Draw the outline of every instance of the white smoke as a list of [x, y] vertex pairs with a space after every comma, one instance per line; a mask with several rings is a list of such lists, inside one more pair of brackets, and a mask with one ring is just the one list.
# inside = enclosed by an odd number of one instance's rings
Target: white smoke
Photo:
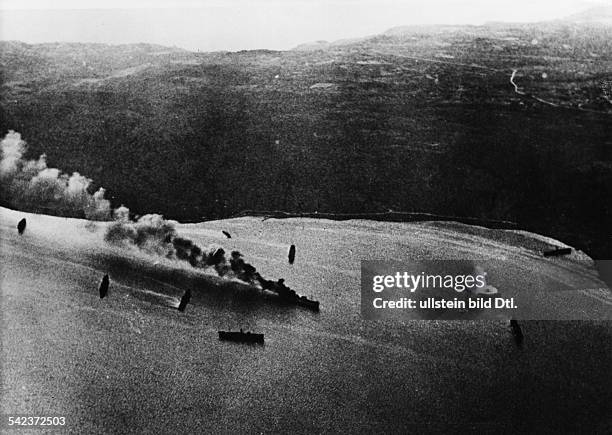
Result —
[[96, 192], [91, 194], [87, 191], [93, 181], [75, 171], [71, 176], [56, 168], [48, 168], [44, 153], [36, 160], [24, 160], [23, 156], [28, 148], [18, 132], [10, 131], [0, 143], [0, 179], [2, 183], [1, 199], [14, 207], [30, 211], [53, 212], [60, 215], [81, 216], [94, 220], [109, 220], [111, 216], [110, 202], [104, 198], [105, 191], [102, 187]]
[[111, 206], [110, 202], [104, 198], [106, 190], [101, 187], [92, 195], [89, 205], [85, 209], [85, 215], [87, 219], [94, 220], [108, 220], [111, 215]]
[[16, 172], [20, 161], [25, 151], [25, 142], [21, 140], [21, 136], [18, 132], [10, 131], [1, 142], [2, 157], [0, 163], [0, 177], [4, 178]]
[[113, 212], [113, 217], [115, 221], [120, 221], [118, 222], [126, 223], [130, 222], [129, 213], [130, 212], [128, 208], [122, 205], [120, 207], [116, 208]]

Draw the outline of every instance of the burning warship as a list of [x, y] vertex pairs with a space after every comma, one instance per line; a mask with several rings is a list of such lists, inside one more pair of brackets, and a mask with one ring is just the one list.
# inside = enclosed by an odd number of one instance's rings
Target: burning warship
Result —
[[264, 279], [261, 275], [257, 274], [257, 278], [263, 290], [273, 293], [278, 297], [278, 301], [285, 303], [292, 303], [309, 309], [318, 312], [320, 303], [317, 301], [309, 299], [307, 297], [298, 295], [296, 292], [284, 284], [284, 279], [280, 279], [276, 282]]
[[238, 251], [233, 251], [229, 260], [230, 268], [239, 279], [254, 284], [259, 283], [264, 293], [275, 298], [278, 302], [289, 304], [295, 304], [317, 312], [319, 311], [319, 301], [311, 300], [304, 296], [300, 296], [293, 290], [284, 284], [284, 279], [280, 279], [276, 281], [268, 280], [261, 276], [252, 265], [246, 263]]
[[[270, 296], [271, 300], [287, 304], [294, 304], [318, 312], [319, 308], [319, 302], [300, 295], [284, 284], [284, 278], [276, 281], [265, 279], [251, 264], [247, 263], [239, 251], [232, 251], [227, 259], [225, 250], [221, 247], [212, 246], [207, 249], [202, 249], [191, 240], [177, 235], [172, 221], [166, 221], [161, 215], [146, 215], [141, 217], [136, 221], [129, 220], [129, 209], [121, 207], [115, 211], [116, 219], [108, 228], [105, 237], [106, 242], [118, 244], [130, 243], [144, 250], [149, 250], [154, 246], [157, 253], [164, 252], [167, 258], [174, 258], [187, 262], [196, 269], [212, 268], [219, 277], [229, 276], [234, 277], [262, 291], [265, 296]], [[180, 312], [184, 309], [189, 301], [190, 293], [185, 295], [179, 308]]]

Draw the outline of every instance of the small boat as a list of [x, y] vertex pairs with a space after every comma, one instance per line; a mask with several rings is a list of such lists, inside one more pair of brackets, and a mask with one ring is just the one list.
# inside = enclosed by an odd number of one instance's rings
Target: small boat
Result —
[[290, 247], [288, 255], [288, 258], [289, 264], [293, 264], [295, 259], [296, 249], [295, 245], [292, 244]]
[[180, 303], [177, 310], [182, 312], [185, 311], [186, 307], [189, 302], [191, 298], [191, 290], [187, 289], [185, 293], [181, 299]]
[[543, 252], [544, 257], [557, 256], [567, 255], [571, 254], [572, 250], [571, 248], [557, 248], [555, 249], [547, 250]]
[[264, 344], [264, 334], [260, 334], [248, 332], [245, 333], [241, 328], [240, 331], [236, 332], [232, 331], [218, 331], [219, 339], [223, 341], [230, 341], [248, 343], [255, 343]]
[[109, 283], [110, 283], [108, 274], [105, 274], [103, 278], [99, 287], [100, 300], [101, 299], [102, 299], [107, 295], [109, 287]]
[[18, 232], [21, 236], [24, 232], [26, 227], [26, 219], [24, 218], [19, 221], [17, 226]]
[[517, 320], [511, 318], [510, 322], [510, 326], [515, 339], [516, 343], [519, 347], [522, 345], [524, 336], [521, 328]]

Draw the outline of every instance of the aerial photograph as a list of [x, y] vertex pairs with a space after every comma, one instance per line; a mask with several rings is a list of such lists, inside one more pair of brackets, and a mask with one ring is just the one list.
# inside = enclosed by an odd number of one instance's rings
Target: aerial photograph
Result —
[[0, 0], [0, 433], [320, 434], [612, 433], [612, 0]]

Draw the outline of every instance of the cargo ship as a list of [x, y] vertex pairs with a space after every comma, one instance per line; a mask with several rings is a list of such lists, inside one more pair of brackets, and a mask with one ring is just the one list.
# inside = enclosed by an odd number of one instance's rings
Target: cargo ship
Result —
[[242, 327], [239, 332], [229, 331], [218, 331], [219, 339], [223, 341], [230, 341], [248, 343], [255, 343], [264, 344], [264, 334], [260, 334], [248, 332], [243, 332]]

